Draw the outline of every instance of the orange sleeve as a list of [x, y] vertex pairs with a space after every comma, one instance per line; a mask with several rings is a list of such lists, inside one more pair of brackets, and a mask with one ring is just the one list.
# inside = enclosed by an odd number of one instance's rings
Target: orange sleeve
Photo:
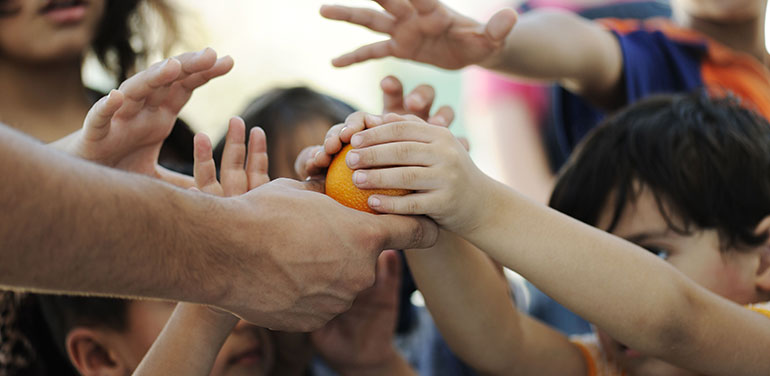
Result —
[[587, 376], [597, 376], [597, 366], [595, 361], [588, 348], [583, 344], [576, 341], [572, 341], [573, 345], [574, 343], [580, 351], [586, 363], [587, 370]]

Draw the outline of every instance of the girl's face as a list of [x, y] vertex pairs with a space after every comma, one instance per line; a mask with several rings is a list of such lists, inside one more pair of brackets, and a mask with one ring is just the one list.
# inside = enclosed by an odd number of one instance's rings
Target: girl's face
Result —
[[[740, 304], [754, 303], [766, 300], [767, 296], [760, 296], [755, 283], [755, 274], [759, 267], [759, 258], [755, 252], [729, 250], [725, 252], [720, 251], [719, 237], [715, 230], [699, 231], [689, 235], [677, 233], [670, 229], [659, 209], [653, 193], [644, 186], [639, 197], [626, 205], [616, 227], [612, 233], [649, 250], [668, 262], [696, 283], [721, 296]], [[691, 375], [660, 360], [646, 356], [612, 339], [603, 332], [597, 330], [603, 349], [627, 371], [633, 375]], [[613, 213], [612, 208], [604, 208], [597, 227], [607, 230]]]
[[90, 46], [104, 13], [106, 0], [0, 0], [0, 11], [4, 16], [0, 16], [0, 59], [9, 59], [31, 64], [53, 62], [81, 57]]

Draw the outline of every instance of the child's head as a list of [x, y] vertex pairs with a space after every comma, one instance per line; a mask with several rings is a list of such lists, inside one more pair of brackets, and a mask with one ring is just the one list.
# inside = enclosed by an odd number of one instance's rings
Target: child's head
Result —
[[156, 26], [151, 28], [141, 24], [142, 18], [140, 14], [142, 5], [152, 8], [161, 19], [166, 29], [164, 45], [157, 50], [168, 48], [171, 41], [176, 39], [177, 29], [172, 10], [166, 0], [100, 0], [76, 1], [69, 3], [32, 0], [0, 0], [0, 57], [30, 64], [45, 64], [69, 61], [82, 58], [90, 47], [102, 63], [115, 74], [118, 81], [124, 81], [130, 74], [138, 58], [157, 48], [147, 42], [157, 39], [157, 34], [150, 38], [150, 33], [157, 33]]
[[[561, 212], [629, 240], [657, 254], [699, 284], [724, 297], [741, 304], [770, 300], [770, 243], [767, 238], [770, 227], [770, 123], [728, 98], [710, 99], [703, 94], [654, 97], [638, 102], [608, 119], [586, 138], [561, 172], [549, 204]], [[606, 347], [630, 367], [653, 367], [652, 362], [644, 362], [632, 351], [607, 339]], [[655, 368], [655, 374], [663, 374], [661, 369]]]
[[[145, 300], [132, 300], [105, 298], [43, 295], [26, 295], [16, 306], [6, 309], [17, 316], [15, 320], [7, 320], [4, 316], [0, 322], [6, 328], [14, 327], [18, 330], [5, 330], [0, 336], [4, 343], [8, 333], [17, 333], [17, 350], [1, 349], [0, 357], [14, 354], [19, 361], [26, 361], [38, 367], [37, 371], [23, 374], [78, 374], [70, 370], [68, 363], [72, 364], [79, 374], [86, 375], [106, 374], [125, 375], [134, 370], [159, 334], [175, 307], [175, 303]], [[265, 375], [272, 367], [274, 360], [273, 342], [266, 330], [240, 322], [225, 342], [214, 364], [211, 375]], [[9, 299], [16, 299], [10, 292], [0, 304], [8, 307]], [[0, 374], [7, 365], [0, 359]], [[25, 340], [28, 344], [27, 349], [20, 346]], [[16, 369], [26, 369], [17, 365]]]
[[[320, 144], [331, 125], [342, 123], [349, 114], [355, 111], [353, 107], [333, 97], [319, 93], [308, 87], [295, 87], [274, 89], [258, 97], [249, 104], [241, 114], [248, 128], [258, 126], [265, 130], [269, 163], [269, 177], [274, 178], [284, 177], [295, 178], [294, 166], [295, 158], [304, 147]], [[214, 149], [214, 159], [219, 162], [224, 146], [224, 138]]]

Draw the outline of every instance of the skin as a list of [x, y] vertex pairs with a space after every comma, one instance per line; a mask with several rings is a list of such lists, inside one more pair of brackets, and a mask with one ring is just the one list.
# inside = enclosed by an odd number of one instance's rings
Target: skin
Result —
[[0, 120], [44, 142], [51, 142], [77, 130], [93, 102], [82, 82], [81, 71], [82, 60], [92, 41], [104, 12], [105, 0], [90, 1], [86, 4], [84, 16], [79, 21], [63, 24], [40, 12], [45, 2], [30, 0], [12, 0], [9, 6], [17, 11], [8, 16], [0, 18], [0, 89], [4, 94], [0, 109]]
[[[351, 310], [340, 315], [321, 329], [312, 334], [312, 339], [318, 351], [336, 371], [343, 375], [371, 375], [414, 374], [405, 360], [396, 353], [391, 342], [396, 320], [400, 274], [398, 257], [393, 251], [387, 251], [380, 256], [375, 285], [358, 296]], [[232, 329], [237, 320], [234, 316], [203, 306], [180, 303], [158, 339], [135, 373], [139, 375], [166, 374], [208, 374], [213, 369], [212, 374], [223, 367], [221, 359], [226, 351], [228, 342], [224, 342], [223, 352], [221, 339]], [[226, 139], [221, 168], [222, 182], [217, 181], [210, 140], [203, 134], [196, 135], [194, 171], [197, 189], [218, 196], [237, 195], [270, 181], [267, 175], [267, 157], [264, 133], [257, 127], [252, 129], [248, 148], [244, 146], [245, 125], [242, 120], [236, 118], [231, 120]], [[288, 372], [303, 372], [308, 363], [300, 363], [291, 368], [263, 369], [266, 373], [273, 372], [284, 375]], [[274, 359], [267, 359], [265, 363], [272, 365]]]
[[[454, 11], [437, 0], [374, 0], [382, 7], [382, 11], [336, 5], [323, 5], [320, 12], [326, 18], [348, 22], [387, 35], [389, 39], [360, 47], [333, 60], [333, 64], [341, 67], [365, 61], [389, 56], [421, 62], [448, 69], [458, 69], [471, 65], [475, 65], [520, 77], [554, 81], [602, 108], [613, 109], [620, 106], [623, 62], [619, 44], [611, 33], [595, 24], [571, 13], [549, 10], [528, 12], [520, 18], [511, 8], [498, 11], [485, 23], [478, 22]], [[675, 0], [671, 2], [675, 22], [680, 26], [694, 29], [738, 51], [750, 54], [766, 65], [769, 61], [764, 41], [765, 0]]]
[[[696, 372], [719, 375], [762, 375], [770, 365], [763, 353], [770, 339], [766, 318], [722, 297], [728, 297], [742, 304], [770, 299], [770, 244], [762, 244], [745, 256], [721, 257], [713, 234], [699, 231], [686, 239], [657, 245], [670, 247], [670, 264], [634, 244], [529, 201], [516, 192], [480, 173], [460, 144], [445, 128], [429, 126], [412, 116], [368, 116], [347, 125], [358, 159], [348, 156], [347, 163], [360, 176], [352, 178], [359, 188], [407, 188], [418, 192], [401, 197], [371, 196], [369, 205], [382, 213], [427, 214], [446, 230], [463, 237], [468, 243], [440, 240], [442, 257], [409, 258], [416, 277], [429, 305], [438, 301], [446, 315], [437, 315], [437, 323], [454, 349], [482, 372], [497, 373], [585, 374], [585, 365], [575, 346], [559, 333], [519, 313], [509, 303], [500, 281], [494, 282], [488, 261], [466, 250], [472, 244], [497, 261], [518, 272], [549, 295], [631, 349]], [[770, 231], [770, 218], [757, 224], [757, 234]], [[641, 230], [630, 223], [622, 235], [632, 238]], [[704, 255], [703, 246], [710, 251], [702, 260], [694, 261], [695, 254]], [[649, 197], [634, 207], [649, 207]], [[645, 212], [654, 230], [661, 229]], [[487, 346], [473, 346], [482, 337]], [[498, 354], [489, 354], [488, 348], [501, 349]]]
[[[141, 296], [208, 304], [220, 307], [263, 327], [305, 331], [318, 328], [339, 313], [348, 309], [357, 293], [373, 285], [375, 260], [383, 249], [433, 244], [436, 234], [435, 225], [425, 218], [370, 215], [346, 208], [318, 192], [317, 183], [276, 180], [240, 196], [221, 198], [183, 190], [134, 174], [130, 174], [80, 161], [45, 147], [4, 127], [0, 127], [1, 173], [14, 183], [2, 186], [2, 244], [4, 262], [0, 267], [0, 286], [39, 291], [81, 292], [132, 297]], [[166, 111], [156, 111], [152, 93], [165, 93], [164, 102], [183, 103], [189, 92], [151, 84], [157, 75], [140, 73], [134, 77], [134, 84], [121, 86], [119, 98], [143, 97], [148, 100], [110, 102], [109, 98], [94, 107], [86, 122], [81, 140], [70, 152], [79, 155], [101, 150], [101, 161], [112, 160], [124, 168], [137, 165], [144, 174], [158, 164], [153, 152], [162, 141], [155, 128], [140, 126], [147, 123], [165, 125]], [[87, 136], [95, 134], [103, 141], [115, 139], [139, 143], [133, 146], [117, 142], [119, 147], [102, 149]], [[176, 80], [186, 81], [177, 64]], [[86, 276], [75, 271], [84, 268], [93, 271]], [[130, 113], [129, 120], [119, 121], [121, 114]], [[315, 234], [312, 239], [301, 237], [297, 233]], [[117, 266], [115, 254], [125, 255]], [[110, 150], [123, 157], [111, 159]], [[252, 231], [237, 231], [243, 228], [257, 229]], [[160, 70], [173, 68], [170, 63]]]

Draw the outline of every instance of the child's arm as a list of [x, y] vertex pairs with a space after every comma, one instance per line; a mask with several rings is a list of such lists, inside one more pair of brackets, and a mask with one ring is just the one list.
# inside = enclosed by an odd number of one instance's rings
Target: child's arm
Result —
[[392, 0], [386, 1], [376, 0], [386, 12], [378, 12], [372, 9], [341, 6], [322, 6], [321, 13], [324, 17], [350, 22], [390, 36], [390, 39], [361, 47], [334, 60], [335, 66], [345, 66], [368, 60], [390, 56], [431, 64], [445, 69], [459, 69], [473, 64], [522, 77], [558, 81], [573, 92], [586, 96], [599, 104], [611, 105], [614, 93], [622, 76], [622, 56], [619, 44], [612, 34], [593, 23], [573, 14], [554, 10], [529, 12], [518, 19], [513, 9], [504, 9], [493, 15], [487, 23], [483, 24], [452, 10], [437, 0]]
[[[209, 375], [219, 352], [226, 339], [239, 320], [234, 315], [205, 306], [180, 302], [161, 333], [136, 370], [134, 375], [165, 375], [169, 374], [190, 375]], [[221, 196], [233, 196], [242, 194], [269, 181], [267, 174], [268, 164], [264, 131], [257, 127], [251, 129], [248, 149], [245, 144], [245, 124], [241, 118], [232, 118], [229, 123], [220, 171], [222, 183], [217, 182], [215, 161], [213, 161], [211, 140], [203, 134], [196, 135], [194, 142], [194, 176], [197, 189], [210, 194]]]
[[97, 102], [88, 113], [82, 129], [50, 145], [54, 147], [88, 160], [108, 166], [164, 179], [170, 183], [184, 187], [193, 187], [192, 179], [170, 171], [158, 165], [157, 160], [163, 142], [172, 130], [179, 112], [189, 99], [193, 91], [210, 80], [226, 73], [233, 67], [233, 60], [229, 57], [218, 58], [214, 50], [208, 48], [198, 52], [183, 54], [156, 64], [126, 80], [119, 88]]
[[435, 246], [425, 250], [408, 250], [406, 254], [412, 274], [431, 314], [443, 337], [457, 355], [473, 368], [483, 374], [496, 375], [520, 374], [525, 375], [583, 375], [586, 368], [579, 349], [560, 333], [517, 310], [512, 301], [506, 279], [499, 272], [499, 268], [483, 253], [456, 235], [442, 231]]
[[372, 128], [358, 133], [350, 139], [356, 149], [348, 153], [347, 162], [354, 169], [400, 166], [406, 167], [355, 171], [353, 178], [359, 188], [398, 188], [419, 191], [402, 197], [372, 196], [369, 202], [371, 207], [382, 212], [405, 214], [427, 214], [445, 228], [462, 236], [504, 265], [517, 271], [547, 294], [631, 348], [689, 369], [709, 374], [765, 374], [770, 365], [766, 352], [770, 345], [770, 327], [766, 318], [716, 295], [699, 286], [671, 266], [640, 247], [531, 201], [480, 172], [453, 136], [444, 128], [428, 126], [417, 119], [389, 115], [384, 118], [369, 116]]

